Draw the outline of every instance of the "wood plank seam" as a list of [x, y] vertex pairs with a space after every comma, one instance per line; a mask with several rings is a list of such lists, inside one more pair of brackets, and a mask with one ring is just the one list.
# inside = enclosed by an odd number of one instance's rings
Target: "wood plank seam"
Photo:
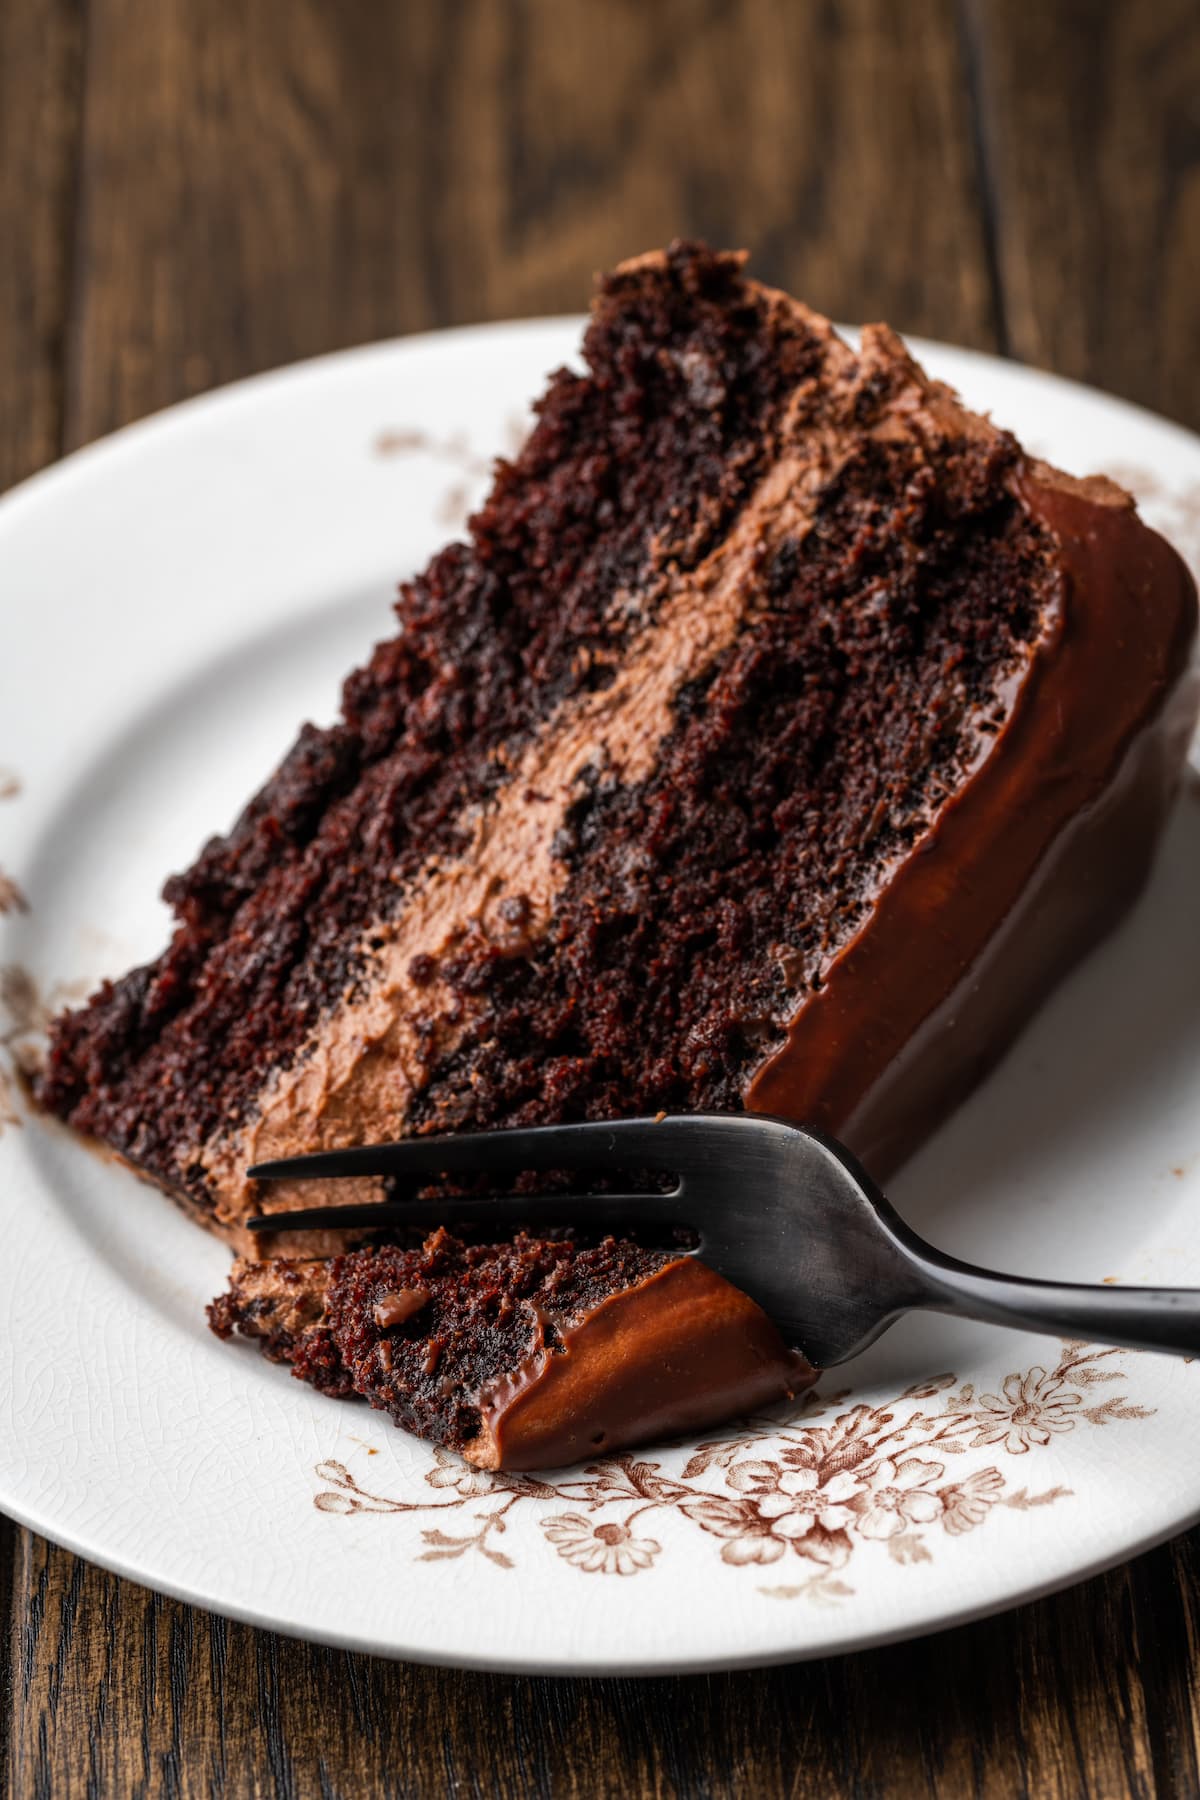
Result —
[[999, 162], [995, 155], [986, 72], [986, 44], [976, 12], [981, 0], [957, 0], [957, 23], [981, 216], [984, 259], [998, 352], [1006, 357], [1011, 353], [1005, 291], [1000, 257], [999, 220], [1001, 202]]
[[92, 18], [91, 0], [77, 0], [79, 12], [78, 100], [76, 115], [76, 139], [70, 208], [64, 220], [65, 304], [60, 363], [59, 456], [65, 455], [73, 446], [70, 423], [77, 404], [86, 271], [85, 258], [85, 220], [87, 116], [89, 102], [88, 55]]

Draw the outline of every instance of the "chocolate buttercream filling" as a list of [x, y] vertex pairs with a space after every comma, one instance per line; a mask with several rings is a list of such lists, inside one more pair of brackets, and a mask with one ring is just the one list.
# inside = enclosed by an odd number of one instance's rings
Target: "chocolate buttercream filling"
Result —
[[[982, 588], [995, 648], [959, 681], [953, 635], [934, 712], [957, 723], [939, 739], [936, 799], [902, 758], [897, 781], [919, 797], [886, 849], [871, 850], [889, 794], [864, 801], [861, 843], [797, 888], [801, 941], [810, 919], [816, 950], [756, 944], [726, 1008], [733, 1024], [708, 1063], [688, 1049], [683, 1104], [742, 1104], [815, 1122], [843, 1136], [879, 1174], [902, 1158], [993, 1061], [1045, 990], [1117, 916], [1145, 872], [1196, 710], [1195, 684], [1185, 677], [1195, 623], [1194, 590], [1179, 558], [1139, 521], [1130, 501], [1104, 481], [1081, 483], [1020, 458], [1011, 440], [924, 376], [886, 327], [868, 327], [856, 354], [816, 315], [782, 295], [746, 283], [764, 316], [787, 318], [812, 351], [763, 430], [756, 484], [723, 514], [723, 536], [701, 562], [677, 561], [664, 526], [613, 608], [633, 620], [602, 683], [567, 689], [533, 737], [495, 759], [485, 801], [463, 810], [459, 845], [394, 878], [394, 901], [355, 938], [352, 980], [228, 1122], [202, 1142], [175, 1140], [179, 1191], [193, 1211], [249, 1255], [338, 1250], [335, 1237], [250, 1239], [243, 1222], [249, 1211], [382, 1197], [381, 1183], [277, 1185], [258, 1195], [244, 1172], [256, 1160], [461, 1123], [488, 1082], [491, 1033], [513, 996], [455, 973], [473, 960], [531, 979], [587, 933], [576, 901], [606, 875], [595, 845], [572, 864], [573, 816], [597, 792], [638, 797], [668, 765], [671, 736], [708, 680], [721, 707], [720, 672], [730, 657], [779, 640], [755, 635], [772, 609], [772, 571], [804, 560], [851, 574], [835, 606], [871, 618], [873, 535], [900, 534], [915, 517], [914, 563], [929, 552], [929, 521], [905, 497], [944, 485], [986, 535], [1018, 506], [1025, 519], [1020, 607]], [[556, 1104], [520, 1073], [481, 1122], [552, 1113]], [[840, 477], [864, 461], [883, 481], [879, 515], [869, 480], [847, 515], [836, 514]], [[594, 1042], [567, 1024], [563, 1059], [586, 1063]], [[557, 1056], [557, 1028], [529, 1035], [530, 1055]], [[674, 1054], [669, 1040], [646, 1051], [655, 1080]], [[652, 1105], [681, 1103], [678, 1090], [666, 1097], [638, 1070]], [[822, 814], [777, 829], [814, 832], [819, 854]], [[584, 971], [596, 991], [608, 967], [601, 952]], [[968, 571], [973, 533], [952, 537]], [[620, 273], [667, 268], [657, 253]], [[838, 682], [818, 654], [810, 678]], [[844, 863], [859, 856], [854, 882], [840, 884]], [[621, 1076], [608, 1070], [606, 1096], [619, 1096]]]
[[[1020, 505], [1044, 526], [1058, 585], [1036, 639], [994, 689], [1003, 722], [993, 736], [981, 733], [954, 796], [935, 813], [925, 837], [880, 876], [866, 919], [801, 996], [779, 1045], [750, 1073], [743, 1094], [748, 1108], [796, 1117], [841, 1134], [878, 1174], [898, 1163], [999, 1054], [1043, 991], [1114, 921], [1144, 872], [1196, 712], [1195, 680], [1185, 679], [1195, 623], [1190, 579], [1173, 550], [1141, 524], [1127, 496], [1104, 481], [1076, 482], [1040, 464], [1020, 464], [1013, 482]], [[473, 932], [525, 952], [549, 927], [564, 871], [554, 841], [585, 769], [604, 763], [632, 783], [652, 764], [677, 694], [733, 639], [742, 616], [750, 571], [769, 545], [802, 535], [811, 519], [814, 491], [847, 448], [829, 435], [771, 467], [718, 556], [681, 581], [610, 688], [567, 705], [545, 728], [456, 863], [428, 870], [396, 923], [378, 929], [384, 943], [366, 991], [326, 1017], [306, 1052], [267, 1086], [251, 1121], [205, 1153], [218, 1195], [218, 1217], [237, 1239], [251, 1195], [241, 1170], [253, 1160], [398, 1132], [432, 1061], [447, 1056], [473, 1026], [471, 997], [412, 979], [416, 958], [436, 959]], [[911, 396], [879, 430], [943, 431], [952, 402], [913, 368]], [[273, 1210], [349, 1196], [343, 1183], [325, 1196], [308, 1187], [273, 1187], [266, 1201]], [[519, 888], [524, 900], [518, 928], [506, 923], [504, 900]], [[379, 1184], [362, 1182], [360, 1199], [382, 1197]], [[903, 355], [889, 338], [877, 353]]]
[[[801, 539], [812, 524], [819, 489], [860, 440], [861, 430], [812, 434], [793, 425], [799, 436], [770, 466], [719, 549], [693, 572], [676, 574], [653, 622], [642, 632], [609, 687], [561, 704], [493, 799], [469, 821], [469, 842], [459, 855], [432, 863], [416, 877], [397, 919], [373, 921], [364, 936], [369, 974], [323, 1019], [294, 1060], [266, 1083], [249, 1120], [207, 1146], [200, 1157], [215, 1193], [215, 1217], [245, 1254], [268, 1248], [241, 1231], [241, 1220], [257, 1206], [243, 1170], [255, 1162], [396, 1133], [432, 1067], [467, 1036], [482, 1009], [438, 978], [439, 963], [475, 939], [513, 955], [527, 953], [547, 932], [568, 871], [554, 845], [589, 770], [604, 769], [629, 786], [646, 777], [670, 728], [680, 690], [700, 678], [734, 640], [755, 590], [756, 571], [774, 547]], [[365, 1180], [332, 1185], [275, 1183], [265, 1197], [265, 1210], [383, 1198], [381, 1183]], [[300, 1248], [337, 1249], [309, 1238]], [[840, 358], [851, 354], [834, 340]], [[281, 1236], [269, 1249], [287, 1247]]]

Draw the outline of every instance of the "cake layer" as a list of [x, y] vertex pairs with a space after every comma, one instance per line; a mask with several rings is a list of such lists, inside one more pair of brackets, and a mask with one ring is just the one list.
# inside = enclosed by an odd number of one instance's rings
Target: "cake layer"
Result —
[[562, 1466], [642, 1441], [696, 1430], [792, 1396], [816, 1380], [811, 1366], [786, 1346], [755, 1302], [693, 1258], [611, 1241], [590, 1249], [520, 1237], [513, 1244], [469, 1247], [439, 1231], [421, 1249], [367, 1248], [326, 1263], [279, 1260], [235, 1263], [228, 1292], [209, 1308], [212, 1325], [224, 1337], [237, 1330], [327, 1393], [361, 1395], [409, 1430], [453, 1448], [481, 1468], [527, 1469]]
[[1020, 503], [1054, 535], [1061, 588], [994, 748], [963, 789], [944, 806], [914, 854], [882, 888], [872, 911], [792, 1018], [783, 1047], [758, 1070], [744, 1098], [749, 1109], [798, 1118], [843, 1137], [879, 1176], [895, 1166], [980, 1079], [1048, 991], [1123, 913], [1143, 885], [1195, 726], [1200, 690], [1191, 652], [1195, 629], [1195, 589], [1174, 550], [1137, 520], [1130, 497], [1102, 478], [1079, 482], [1034, 463], [1019, 476]]
[[500, 464], [488, 504], [472, 519], [470, 545], [452, 545], [400, 593], [400, 631], [345, 683], [342, 718], [327, 731], [306, 726], [292, 752], [227, 837], [212, 841], [192, 868], [165, 887], [179, 925], [163, 958], [103, 988], [86, 1008], [59, 1021], [40, 1093], [44, 1105], [104, 1141], [210, 1221], [222, 1199], [201, 1158], [205, 1146], [255, 1110], [265, 1076], [302, 1052], [322, 1018], [370, 985], [381, 932], [403, 909], [412, 880], [435, 859], [469, 855], [480, 813], [487, 813], [548, 716], [568, 700], [603, 691], [668, 582], [705, 559], [770, 458], [779, 411], [822, 355], [827, 326], [741, 282], [737, 257], [679, 255], [671, 282], [619, 272], [605, 282], [585, 346], [589, 375], [558, 373], [541, 403], [536, 429], [514, 465]]
[[527, 451], [501, 475], [467, 545], [447, 550], [401, 598], [402, 633], [347, 684], [344, 720], [324, 734], [310, 731], [233, 832], [169, 887], [181, 924], [169, 953], [58, 1024], [42, 1092], [46, 1104], [110, 1143], [245, 1251], [336, 1249], [307, 1237], [252, 1240], [242, 1226], [248, 1211], [380, 1195], [378, 1184], [254, 1188], [243, 1173], [254, 1160], [413, 1132], [644, 1112], [753, 1106], [825, 1125], [881, 1173], [920, 1138], [997, 1055], [1046, 988], [1117, 914], [1143, 877], [1194, 717], [1195, 591], [1179, 560], [1108, 483], [1074, 483], [1024, 456], [1016, 442], [924, 377], [886, 327], [867, 328], [855, 353], [807, 309], [742, 277], [739, 260], [683, 245], [625, 266], [604, 284], [585, 347], [589, 373], [555, 378]]

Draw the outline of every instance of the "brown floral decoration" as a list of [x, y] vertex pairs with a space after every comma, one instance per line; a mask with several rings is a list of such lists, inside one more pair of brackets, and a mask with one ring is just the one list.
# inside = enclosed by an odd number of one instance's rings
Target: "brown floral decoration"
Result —
[[29, 912], [28, 901], [16, 880], [0, 868], [0, 916], [8, 913]]
[[[43, 1041], [54, 1013], [70, 1001], [82, 997], [88, 983], [58, 983], [44, 996], [35, 977], [18, 963], [0, 964], [0, 1137], [8, 1127], [20, 1125], [19, 1098], [22, 1078], [31, 1074], [38, 1065]], [[17, 881], [0, 867], [0, 916], [29, 910], [29, 904]], [[13, 771], [0, 767], [0, 801], [15, 799], [21, 793], [21, 782]]]
[[45, 996], [33, 975], [19, 964], [0, 965], [0, 1137], [7, 1127], [21, 1125], [18, 1103], [22, 1080], [36, 1070], [41, 1057], [44, 1038], [54, 1014], [63, 1006], [82, 997], [88, 986], [87, 982], [55, 983]]
[[0, 1136], [6, 1127], [20, 1124], [17, 1102], [19, 1076], [30, 1071], [36, 1060], [36, 1043], [49, 1023], [50, 1013], [32, 976], [17, 964], [0, 965]]
[[[16, 880], [0, 866], [0, 915], [20, 911], [28, 911], [28, 903]], [[16, 798], [20, 791], [20, 783], [15, 774], [8, 770], [0, 768], [0, 801]]]
[[847, 1394], [807, 1394], [785, 1418], [756, 1418], [730, 1435], [697, 1445], [677, 1478], [658, 1462], [627, 1454], [604, 1459], [566, 1477], [483, 1473], [437, 1446], [425, 1481], [438, 1497], [401, 1501], [369, 1492], [336, 1460], [319, 1463], [316, 1508], [330, 1514], [460, 1512], [463, 1531], [423, 1527], [418, 1560], [454, 1559], [476, 1550], [498, 1567], [512, 1569], [517, 1562], [493, 1540], [506, 1533], [515, 1509], [533, 1509], [544, 1540], [563, 1560], [584, 1574], [637, 1575], [654, 1567], [665, 1547], [641, 1525], [647, 1514], [674, 1512], [717, 1541], [719, 1561], [733, 1568], [795, 1568], [802, 1579], [758, 1589], [766, 1596], [836, 1604], [856, 1591], [838, 1575], [854, 1560], [883, 1553], [901, 1566], [929, 1562], [939, 1533], [955, 1538], [982, 1527], [995, 1506], [1028, 1511], [1070, 1498], [1068, 1487], [1012, 1488], [997, 1461], [970, 1468], [972, 1454], [984, 1450], [999, 1458], [1027, 1457], [1074, 1430], [1147, 1417], [1151, 1411], [1118, 1392], [1097, 1396], [1095, 1389], [1127, 1382], [1120, 1352], [1070, 1341], [1052, 1370], [1037, 1366], [1010, 1374], [986, 1393], [948, 1373], [909, 1387], [892, 1402], [845, 1406]]
[[[438, 522], [448, 528], [460, 528], [466, 521], [472, 497], [482, 481], [494, 472], [497, 460], [474, 450], [466, 433], [459, 431], [440, 438], [422, 428], [392, 428], [378, 432], [372, 445], [376, 456], [389, 458], [412, 455], [422, 455], [442, 461], [457, 471], [457, 477], [445, 490], [435, 509]], [[529, 415], [512, 413], [506, 421], [504, 434], [508, 456], [516, 456], [525, 443], [532, 422]]]
[[[21, 1034], [21, 1019], [18, 999], [18, 1011], [14, 1013], [9, 1002], [9, 993], [18, 972], [9, 968], [0, 968], [0, 1136], [7, 1127], [20, 1123], [16, 1105], [16, 1089], [15, 1076], [18, 1054], [17, 1047]], [[0, 916], [19, 911], [28, 911], [28, 904], [17, 882], [0, 867]], [[0, 767], [0, 801], [16, 798], [20, 791], [20, 781], [12, 771]]]

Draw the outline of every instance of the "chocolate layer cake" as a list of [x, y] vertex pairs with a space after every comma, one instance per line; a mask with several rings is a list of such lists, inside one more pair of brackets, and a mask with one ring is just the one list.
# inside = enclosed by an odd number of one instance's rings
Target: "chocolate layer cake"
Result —
[[680, 244], [624, 265], [602, 282], [584, 347], [588, 372], [554, 376], [522, 455], [503, 465], [469, 533], [401, 591], [400, 628], [347, 683], [337, 724], [309, 727], [236, 826], [165, 887], [179, 923], [168, 951], [58, 1021], [40, 1097], [48, 1108], [110, 1145], [248, 1254], [247, 1211], [314, 1203], [312, 1187], [254, 1192], [243, 1171], [256, 1160], [398, 1134], [653, 1111], [753, 1107], [831, 1128], [880, 1174], [912, 1147], [983, 1072], [1051, 983], [1119, 914], [1141, 882], [1195, 715], [1188, 669], [1196, 593], [1180, 560], [1111, 483], [1058, 475], [924, 376], [887, 328], [869, 327], [856, 354], [820, 316], [742, 276], [742, 258]]
[[478, 1467], [524, 1469], [565, 1465], [641, 1439], [690, 1432], [789, 1396], [812, 1384], [816, 1372], [787, 1348], [756, 1303], [691, 1257], [609, 1241], [591, 1248], [519, 1237], [511, 1244], [468, 1247], [442, 1230], [418, 1250], [369, 1247], [328, 1261], [237, 1260], [228, 1292], [210, 1307], [210, 1321], [220, 1336], [240, 1332], [322, 1391], [341, 1397], [359, 1393], [407, 1429], [453, 1448]]

